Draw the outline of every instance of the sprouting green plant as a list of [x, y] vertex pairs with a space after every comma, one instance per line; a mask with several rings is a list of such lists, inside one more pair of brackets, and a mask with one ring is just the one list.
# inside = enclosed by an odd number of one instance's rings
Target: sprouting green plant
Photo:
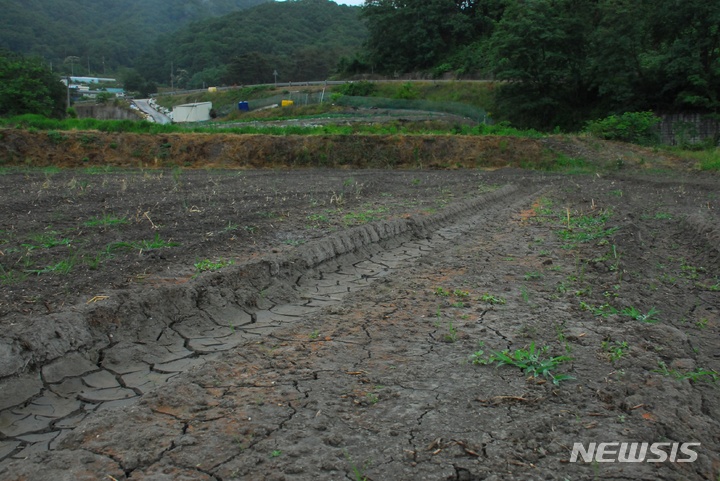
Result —
[[28, 272], [33, 273], [39, 275], [49, 273], [64, 274], [68, 274], [72, 270], [76, 263], [76, 256], [74, 255], [57, 263], [53, 265], [47, 266], [41, 269], [28, 270]]
[[228, 223], [223, 229], [224, 232], [229, 232], [238, 230], [239, 227], [238, 224], [235, 224], [230, 221], [228, 221]]
[[436, 296], [449, 297], [450, 295], [450, 291], [442, 287], [437, 287], [434, 292]]
[[311, 227], [318, 228], [323, 224], [324, 224], [329, 222], [329, 218], [325, 215], [321, 214], [311, 214], [307, 216], [306, 215], [306, 219], [312, 223]]
[[703, 318], [703, 319], [698, 320], [695, 325], [700, 329], [706, 329], [708, 325], [709, 321], [707, 318]]
[[453, 291], [453, 295], [463, 298], [468, 297], [470, 293], [467, 291], [466, 291], [459, 289], [454, 289]]
[[204, 259], [194, 264], [194, 266], [198, 272], [211, 271], [215, 271], [230, 265], [234, 264], [234, 260], [218, 260], [214, 262], [208, 259]]
[[535, 271], [525, 274], [524, 279], [528, 281], [533, 280], [539, 279], [543, 277], [543, 274], [539, 272]]
[[11, 285], [19, 283], [23, 281], [30, 275], [26, 272], [22, 272], [15, 270], [6, 270], [0, 263], [0, 285]]
[[627, 341], [618, 342], [620, 341], [603, 341], [601, 344], [601, 348], [608, 353], [610, 358], [611, 362], [615, 362], [619, 360], [627, 353], [629, 349]]
[[573, 379], [573, 377], [562, 374], [555, 374], [551, 372], [558, 368], [560, 364], [573, 359], [567, 356], [544, 357], [550, 347], [546, 346], [537, 350], [534, 340], [527, 349], [518, 349], [513, 352], [508, 349], [498, 352], [494, 352], [486, 357], [481, 349], [471, 356], [472, 363], [486, 365], [497, 363], [496, 367], [500, 367], [504, 365], [510, 365], [518, 368], [528, 375], [535, 377], [543, 377], [550, 380], [556, 385], [565, 380]]
[[40, 248], [51, 248], [59, 246], [70, 246], [71, 242], [68, 238], [58, 238], [58, 232], [54, 231], [48, 231], [50, 232], [35, 235], [30, 237], [31, 243], [25, 243], [21, 245], [28, 250], [32, 250]]
[[275, 458], [280, 456], [282, 455], [282, 451], [280, 450], [273, 450], [270, 454], [270, 456], [271, 458]]
[[318, 339], [320, 334], [319, 330], [315, 329], [316, 330], [313, 330], [309, 336], [310, 340], [314, 340]]
[[520, 286], [521, 296], [525, 302], [529, 303], [529, 297], [530, 299], [529, 293], [526, 287], [524, 286]]
[[697, 368], [693, 371], [681, 372], [677, 370], [668, 368], [668, 366], [662, 361], [658, 361], [658, 369], [653, 371], [663, 375], [672, 377], [681, 380], [687, 379], [694, 383], [706, 381], [709, 382], [716, 382], [720, 379], [720, 375], [717, 371], [699, 368]]
[[481, 296], [480, 300], [483, 302], [488, 303], [492, 305], [502, 305], [506, 304], [506, 300], [504, 298], [497, 296], [492, 295], [488, 293], [486, 293]]
[[372, 404], [376, 404], [378, 401], [379, 403], [379, 396], [376, 394], [372, 392], [368, 392], [366, 395], [366, 397], [369, 403]]
[[370, 461], [366, 461], [362, 467], [359, 467], [354, 463], [347, 450], [344, 450], [344, 454], [347, 460], [350, 465], [354, 479], [354, 481], [369, 481], [364, 472], [366, 471]]
[[377, 209], [369, 209], [364, 211], [356, 212], [352, 212], [348, 213], [343, 216], [343, 220], [346, 225], [356, 225], [363, 224], [375, 221], [380, 219], [383, 217], [378, 215], [387, 211], [387, 208], [379, 208]]
[[618, 313], [617, 309], [607, 303], [598, 306], [594, 306], [581, 300], [580, 305], [581, 310], [588, 310], [596, 316], [609, 317], [610, 315], [614, 315]]
[[448, 332], [443, 336], [443, 340], [448, 343], [452, 343], [456, 342], [458, 334], [456, 329], [451, 322], [447, 325]]
[[655, 316], [660, 313], [654, 307], [649, 310], [645, 315], [635, 307], [631, 306], [626, 308], [621, 311], [622, 314], [636, 320], [646, 323], [655, 323], [660, 321]]

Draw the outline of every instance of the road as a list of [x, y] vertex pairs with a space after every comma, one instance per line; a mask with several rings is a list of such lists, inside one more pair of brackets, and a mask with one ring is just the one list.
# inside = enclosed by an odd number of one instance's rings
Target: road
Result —
[[158, 111], [153, 108], [150, 103], [148, 99], [134, 99], [133, 102], [141, 111], [149, 115], [155, 123], [164, 124], [169, 124], [173, 122], [169, 117]]

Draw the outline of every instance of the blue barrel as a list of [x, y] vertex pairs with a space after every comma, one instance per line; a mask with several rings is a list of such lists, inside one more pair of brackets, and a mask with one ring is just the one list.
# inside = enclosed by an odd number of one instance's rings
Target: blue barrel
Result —
[[238, 110], [243, 111], [249, 111], [249, 103], [246, 101], [242, 101], [238, 103]]

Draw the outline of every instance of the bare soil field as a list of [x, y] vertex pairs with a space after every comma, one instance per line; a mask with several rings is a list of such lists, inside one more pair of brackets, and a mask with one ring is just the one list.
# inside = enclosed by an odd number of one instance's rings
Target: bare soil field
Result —
[[[511, 168], [438, 170], [416, 169], [95, 169], [9, 169], [0, 178], [4, 209], [0, 221], [0, 479], [5, 480], [569, 480], [717, 480], [720, 476], [720, 178], [679, 171], [664, 174], [632, 169], [589, 175], [559, 175]], [[618, 160], [618, 147], [545, 141], [537, 152], [593, 150], [609, 163]], [[571, 455], [576, 444], [609, 443], [603, 453]], [[622, 151], [627, 165], [653, 154]], [[496, 145], [498, 150], [529, 153], [529, 148]], [[632, 452], [621, 450], [621, 442], [648, 444], [637, 444]]]

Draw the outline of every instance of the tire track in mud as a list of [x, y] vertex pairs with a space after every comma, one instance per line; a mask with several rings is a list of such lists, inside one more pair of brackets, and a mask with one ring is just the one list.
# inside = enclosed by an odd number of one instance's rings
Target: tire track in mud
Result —
[[[14, 459], [23, 459], [35, 453], [55, 449], [72, 430], [92, 413], [134, 404], [145, 394], [188, 370], [246, 343], [256, 341], [305, 317], [337, 306], [348, 294], [366, 289], [384, 277], [412, 265], [425, 255], [448, 246], [492, 216], [528, 202], [541, 194], [533, 189], [507, 186], [473, 200], [449, 207], [435, 216], [379, 222], [350, 229], [309, 245], [284, 258], [270, 257], [230, 270], [204, 276], [189, 284], [140, 293], [121, 293], [115, 302], [89, 307], [62, 317], [81, 341], [81, 349], [56, 331], [57, 339], [41, 339], [47, 333], [35, 333], [35, 352], [25, 352], [25, 365], [31, 362], [42, 364], [37, 373], [5, 378], [0, 384], [0, 466]], [[68, 351], [47, 360], [39, 350], [50, 345], [57, 351]]]

